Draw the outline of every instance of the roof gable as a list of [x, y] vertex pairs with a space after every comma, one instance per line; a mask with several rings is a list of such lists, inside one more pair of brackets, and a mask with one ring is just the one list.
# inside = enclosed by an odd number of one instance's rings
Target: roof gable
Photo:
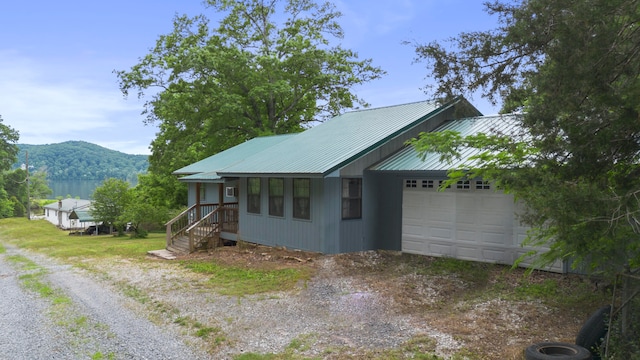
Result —
[[261, 174], [280, 174], [323, 175], [329, 173], [378, 147], [394, 137], [462, 101], [459, 99], [440, 106], [436, 101], [426, 101], [394, 106], [348, 112], [298, 134], [218, 172], [221, 176], [231, 176]]
[[[461, 159], [453, 159], [451, 163], [440, 160], [440, 154], [434, 153], [427, 153], [424, 160], [420, 158], [417, 152], [413, 146], [408, 146], [387, 159], [369, 168], [370, 170], [379, 171], [446, 171], [460, 166], [466, 163], [471, 156], [479, 154], [481, 150], [475, 149], [467, 149], [463, 151]], [[456, 131], [465, 136], [482, 133], [488, 134], [498, 132], [505, 134], [510, 134], [516, 137], [519, 130], [517, 114], [484, 116], [448, 121], [433, 131], [435, 132], [449, 130]]]

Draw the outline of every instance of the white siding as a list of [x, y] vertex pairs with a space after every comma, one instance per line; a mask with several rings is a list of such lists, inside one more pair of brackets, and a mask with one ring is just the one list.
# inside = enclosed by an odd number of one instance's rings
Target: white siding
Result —
[[[476, 189], [475, 183], [471, 183], [468, 188], [462, 189], [455, 188], [438, 191], [436, 185], [432, 188], [422, 188], [422, 180], [418, 180], [412, 185], [403, 184], [402, 247], [404, 252], [435, 256], [443, 256], [466, 260], [512, 265], [519, 257], [531, 249], [520, 246], [526, 235], [527, 228], [521, 225], [515, 216], [516, 207], [513, 196], [489, 189]], [[562, 272], [562, 265], [558, 263], [548, 270]], [[526, 260], [522, 265], [531, 265]]]

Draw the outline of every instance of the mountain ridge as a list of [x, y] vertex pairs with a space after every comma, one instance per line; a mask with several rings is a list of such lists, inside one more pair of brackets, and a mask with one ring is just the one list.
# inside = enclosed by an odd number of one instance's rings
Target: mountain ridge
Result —
[[116, 178], [124, 180], [136, 179], [138, 174], [146, 173], [148, 166], [148, 155], [133, 155], [110, 149], [85, 141], [71, 141], [58, 143], [38, 145], [24, 144], [17, 144], [19, 150], [18, 159], [12, 168], [17, 168], [25, 164], [27, 151], [30, 171], [46, 171], [48, 180], [101, 180], [109, 178]]

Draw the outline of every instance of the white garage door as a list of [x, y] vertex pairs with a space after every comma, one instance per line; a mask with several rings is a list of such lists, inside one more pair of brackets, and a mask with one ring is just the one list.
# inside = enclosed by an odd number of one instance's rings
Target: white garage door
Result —
[[[526, 235], [527, 228], [520, 225], [516, 218], [513, 196], [492, 189], [491, 185], [481, 181], [461, 182], [449, 189], [438, 191], [439, 181], [427, 179], [412, 179], [404, 181], [403, 203], [402, 251], [412, 253], [433, 256], [445, 256], [459, 259], [512, 265], [516, 259], [529, 250], [520, 246]], [[562, 266], [556, 265], [551, 271], [562, 271]], [[528, 265], [526, 261], [521, 265]]]

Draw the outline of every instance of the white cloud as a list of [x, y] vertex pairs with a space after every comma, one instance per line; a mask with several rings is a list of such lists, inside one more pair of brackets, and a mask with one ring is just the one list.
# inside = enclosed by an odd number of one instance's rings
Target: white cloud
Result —
[[126, 101], [115, 84], [115, 78], [109, 73], [102, 78], [97, 73], [95, 77], [80, 75], [88, 71], [43, 63], [11, 51], [0, 51], [0, 113], [5, 123], [20, 132], [20, 143], [33, 144], [55, 143], [70, 140], [83, 140], [96, 143], [102, 142], [119, 146], [113, 149], [126, 152], [149, 153], [148, 145], [154, 133], [151, 127], [144, 127], [140, 116], [141, 106], [134, 100]]

